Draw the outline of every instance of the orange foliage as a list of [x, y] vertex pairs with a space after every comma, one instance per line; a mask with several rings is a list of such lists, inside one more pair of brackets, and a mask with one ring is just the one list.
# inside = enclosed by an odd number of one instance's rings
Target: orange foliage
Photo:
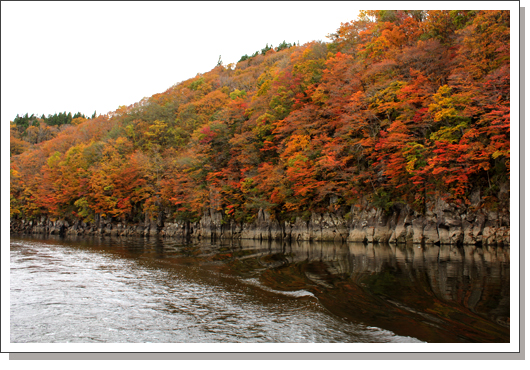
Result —
[[198, 220], [209, 206], [222, 211], [225, 218], [248, 222], [262, 207], [278, 218], [305, 215], [312, 211], [339, 210], [346, 212], [362, 196], [385, 208], [402, 201], [422, 212], [427, 198], [436, 193], [455, 203], [467, 203], [471, 191], [478, 188], [495, 201], [495, 186], [508, 181], [510, 168], [510, 110], [509, 13], [505, 11], [363, 11], [357, 20], [341, 24], [329, 43], [315, 42], [243, 58], [236, 66], [219, 66], [132, 105], [119, 107], [114, 113], [92, 119], [77, 119], [71, 127], [53, 132], [43, 124], [30, 129], [28, 139], [11, 130], [11, 190], [12, 216], [29, 218], [44, 215], [90, 219], [99, 214], [125, 220], [138, 220], [163, 214], [184, 220]]

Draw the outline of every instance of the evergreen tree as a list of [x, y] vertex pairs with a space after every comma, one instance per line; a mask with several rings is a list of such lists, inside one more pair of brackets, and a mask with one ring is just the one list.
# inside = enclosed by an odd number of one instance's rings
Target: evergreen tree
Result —
[[273, 48], [269, 46], [268, 43], [267, 43], [265, 48], [261, 50], [261, 54], [264, 55], [270, 50]]

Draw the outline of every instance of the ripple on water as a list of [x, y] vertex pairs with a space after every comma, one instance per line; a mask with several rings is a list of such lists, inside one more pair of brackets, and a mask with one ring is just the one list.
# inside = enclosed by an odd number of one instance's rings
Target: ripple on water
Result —
[[[313, 294], [305, 290], [281, 291], [271, 289], [263, 285], [256, 279], [232, 279], [220, 281], [195, 266], [190, 268], [183, 265], [171, 270], [158, 267], [147, 267], [133, 259], [127, 259], [103, 253], [98, 254], [90, 250], [57, 244], [14, 242], [11, 248], [11, 342], [139, 342], [179, 342], [202, 343], [231, 342], [415, 342], [413, 338], [399, 337], [388, 331], [353, 324], [332, 316], [318, 302]], [[300, 300], [307, 297], [315, 299]]]

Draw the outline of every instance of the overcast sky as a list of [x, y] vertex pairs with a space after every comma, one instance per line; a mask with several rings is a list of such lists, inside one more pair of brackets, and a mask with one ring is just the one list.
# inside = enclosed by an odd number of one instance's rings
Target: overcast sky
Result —
[[355, 19], [360, 4], [355, 2], [328, 3], [316, 2], [269, 3], [241, 2], [228, 3], [134, 2], [96, 2], [48, 3], [2, 2], [2, 90], [7, 96], [2, 95], [2, 126], [15, 118], [16, 114], [50, 114], [68, 111], [88, 114], [112, 112], [121, 105], [128, 105], [165, 90], [174, 84], [215, 68], [220, 54], [224, 64], [236, 63], [242, 55], [261, 50], [267, 43], [276, 46], [283, 41], [303, 43], [314, 40], [328, 41], [327, 35], [337, 30], [341, 23]]
[[[1, 126], [4, 130], [17, 114], [34, 113], [39, 115], [63, 112], [80, 112], [90, 116], [94, 111], [102, 113], [116, 110], [120, 105], [130, 105], [154, 94], [162, 92], [176, 83], [211, 70], [216, 65], [220, 54], [224, 64], [235, 63], [244, 55], [260, 50], [267, 44], [276, 46], [283, 41], [304, 43], [315, 40], [329, 41], [327, 35], [336, 31], [342, 22], [354, 21], [361, 8], [396, 8], [396, 2], [310, 2], [1, 2], [2, 95]], [[431, 9], [441, 5], [447, 7], [448, 2], [399, 2], [400, 6], [416, 9], [428, 4]], [[461, 7], [463, 2], [453, 2]]]

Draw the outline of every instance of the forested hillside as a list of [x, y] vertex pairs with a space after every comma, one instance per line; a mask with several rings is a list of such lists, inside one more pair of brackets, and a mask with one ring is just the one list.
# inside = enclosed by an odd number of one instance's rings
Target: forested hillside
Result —
[[275, 48], [268, 45], [261, 51], [241, 50], [243, 56], [237, 64], [222, 65], [129, 106], [121, 106], [112, 114], [87, 117], [80, 115], [58, 125], [49, 117], [17, 117], [11, 127], [11, 218], [31, 220], [44, 215], [58, 219], [93, 221], [99, 215], [130, 223], [162, 217], [196, 222], [208, 207], [222, 212], [225, 221], [252, 222], [261, 208], [277, 220], [309, 219], [311, 212], [341, 212], [346, 218], [353, 206], [367, 205], [389, 211], [403, 203], [420, 213], [426, 212], [430, 199], [440, 198], [459, 207], [471, 207], [470, 194], [479, 192], [481, 201], [472, 206], [492, 210], [509, 207], [509, 193], [498, 191], [510, 181], [510, 42], [509, 11], [363, 11], [356, 20], [343, 24], [329, 36], [330, 41], [294, 45], [284, 42]]

